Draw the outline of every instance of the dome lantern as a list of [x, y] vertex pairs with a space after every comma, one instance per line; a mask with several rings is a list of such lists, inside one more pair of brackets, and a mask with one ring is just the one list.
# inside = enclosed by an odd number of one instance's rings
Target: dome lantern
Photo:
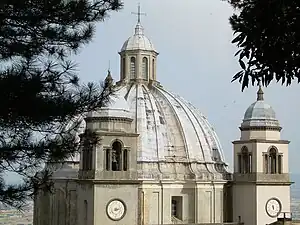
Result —
[[134, 34], [126, 40], [122, 46], [121, 51], [119, 52], [121, 60], [121, 65], [120, 80], [123, 82], [130, 82], [143, 81], [150, 82], [156, 79], [156, 60], [158, 53], [155, 48], [153, 44], [149, 38], [145, 36], [143, 27], [141, 23], [141, 15], [147, 15], [141, 12], [140, 5], [138, 5], [138, 13], [132, 12], [132, 14], [138, 15], [137, 25], [136, 23]]

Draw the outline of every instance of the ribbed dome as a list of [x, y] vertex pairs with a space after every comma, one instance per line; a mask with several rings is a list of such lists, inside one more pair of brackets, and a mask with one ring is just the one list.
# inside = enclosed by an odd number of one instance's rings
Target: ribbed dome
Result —
[[274, 109], [268, 104], [264, 101], [263, 92], [261, 88], [262, 87], [260, 87], [257, 93], [257, 101], [251, 104], [246, 111], [244, 115], [243, 124], [242, 122], [242, 127], [280, 127], [279, 122], [276, 118], [276, 115]]
[[[215, 131], [202, 113], [189, 103], [182, 98], [167, 91], [159, 85], [155, 85], [149, 86], [141, 83], [129, 84], [124, 83], [118, 86], [118, 95], [122, 102], [126, 100], [124, 111], [128, 111], [128, 105], [131, 112], [127, 114], [133, 115], [133, 120], [132, 124], [139, 135], [138, 139], [137, 154], [137, 159], [139, 164], [148, 163], [156, 163], [160, 162], [164, 164], [169, 162], [174, 166], [174, 162], [189, 163], [191, 171], [182, 173], [192, 173], [194, 174], [206, 172], [216, 173], [216, 163], [219, 171], [225, 172], [225, 167], [223, 151]], [[170, 173], [170, 169], [165, 166], [160, 169], [162, 173]], [[108, 109], [100, 109], [98, 113], [102, 115], [102, 111]], [[180, 173], [178, 168], [176, 173]]]
[[144, 29], [140, 23], [138, 23], [135, 28], [135, 34], [127, 39], [123, 45], [121, 49], [121, 53], [122, 51], [133, 50], [141, 50], [150, 51], [154, 51], [156, 52], [155, 48], [153, 44], [150, 40], [150, 39], [145, 36], [144, 33]]
[[272, 120], [276, 119], [276, 117], [275, 112], [271, 106], [263, 101], [257, 101], [255, 102], [249, 106], [245, 113], [244, 118], [244, 120], [259, 119], [272, 119]]

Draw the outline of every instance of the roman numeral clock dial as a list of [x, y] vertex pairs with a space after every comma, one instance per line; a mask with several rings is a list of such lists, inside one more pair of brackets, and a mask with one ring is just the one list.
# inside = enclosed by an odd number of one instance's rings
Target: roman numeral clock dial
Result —
[[281, 213], [281, 209], [282, 207], [280, 201], [276, 198], [272, 198], [268, 200], [266, 204], [266, 210], [267, 214], [271, 217], [276, 217]]

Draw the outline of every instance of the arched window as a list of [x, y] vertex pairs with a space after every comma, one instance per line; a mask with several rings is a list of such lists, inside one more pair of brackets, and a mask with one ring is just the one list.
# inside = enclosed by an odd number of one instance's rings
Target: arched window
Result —
[[249, 153], [247, 148], [245, 146], [242, 150], [242, 159], [243, 169], [243, 173], [248, 173], [249, 171], [248, 172], [249, 164]]
[[142, 62], [142, 78], [147, 80], [148, 78], [148, 59], [145, 57], [143, 57]]
[[277, 147], [272, 146], [269, 150], [269, 151], [264, 153], [264, 169], [265, 173], [270, 174], [281, 174], [282, 172], [282, 154], [279, 154], [277, 149], [275, 148]]
[[131, 57], [130, 62], [130, 79], [135, 79], [136, 77], [136, 61], [135, 57]]
[[244, 146], [241, 151], [241, 153], [238, 157], [238, 162], [239, 172], [242, 173], [251, 173], [252, 171], [252, 156], [250, 152], [249, 154], [248, 148]]
[[112, 154], [111, 161], [112, 171], [118, 171], [122, 170], [121, 159], [122, 161], [122, 146], [120, 142], [116, 141], [112, 144]]
[[115, 141], [114, 143], [113, 141], [112, 148], [110, 149], [105, 149], [105, 167], [107, 171], [126, 171], [128, 170], [129, 156], [128, 151], [127, 149], [123, 149], [122, 145], [119, 141]]
[[126, 75], [126, 59], [124, 56], [122, 59], [122, 79], [124, 79]]
[[127, 171], [128, 167], [127, 169], [128, 165], [128, 151], [129, 150], [125, 149], [123, 151], [123, 170], [126, 171]]
[[273, 174], [277, 173], [277, 152], [275, 148], [271, 148], [269, 152], [269, 170], [271, 174]]

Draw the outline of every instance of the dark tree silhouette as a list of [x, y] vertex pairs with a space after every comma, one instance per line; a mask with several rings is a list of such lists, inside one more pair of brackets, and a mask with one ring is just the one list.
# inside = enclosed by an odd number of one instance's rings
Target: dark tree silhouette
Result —
[[[26, 200], [40, 188], [48, 188], [52, 185], [49, 180], [50, 172], [45, 170], [37, 176], [35, 175], [46, 163], [59, 162], [75, 154], [79, 148], [78, 139], [76, 135], [82, 116], [89, 111], [96, 110], [106, 104], [109, 96], [113, 91], [110, 78], [101, 84], [90, 83], [86, 85], [80, 83], [77, 73], [75, 64], [69, 60], [71, 54], [76, 54], [80, 48], [90, 42], [94, 34], [94, 27], [97, 22], [103, 21], [108, 12], [121, 9], [123, 3], [119, 0], [8, 0], [0, 0], [0, 7], [0, 141], [0, 203], [15, 207], [22, 207]], [[13, 172], [21, 176], [23, 180], [18, 186], [5, 183], [3, 176], [8, 172]]]
[[231, 5], [236, 9], [236, 13], [230, 19], [230, 23], [235, 35], [236, 35], [232, 42], [236, 44], [239, 49], [236, 54], [242, 69], [233, 77], [233, 81], [238, 80], [242, 83], [242, 91], [251, 81], [253, 86], [256, 82], [261, 81], [262, 85], [268, 86], [273, 79], [288, 86], [295, 78], [299, 83], [300, 79], [300, 13], [300, 1], [296, 0], [228, 0]]

